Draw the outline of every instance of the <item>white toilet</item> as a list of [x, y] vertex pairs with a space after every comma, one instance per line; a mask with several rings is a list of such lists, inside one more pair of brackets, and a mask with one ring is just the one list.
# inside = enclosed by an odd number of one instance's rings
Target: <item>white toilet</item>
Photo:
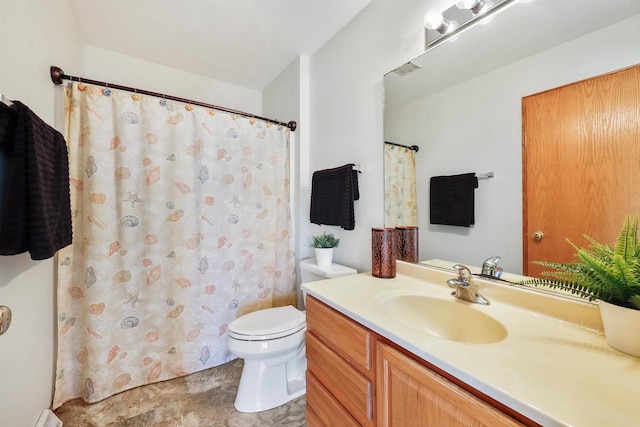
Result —
[[[245, 360], [234, 406], [238, 411], [247, 413], [263, 411], [282, 405], [306, 392], [305, 370], [306, 372], [305, 336], [306, 328], [305, 313], [291, 306], [285, 306], [259, 310], [240, 317], [228, 325], [228, 348], [231, 353]], [[314, 259], [307, 259], [300, 262], [301, 283], [338, 277], [358, 273], [353, 269], [335, 264], [323, 267], [317, 266]]]

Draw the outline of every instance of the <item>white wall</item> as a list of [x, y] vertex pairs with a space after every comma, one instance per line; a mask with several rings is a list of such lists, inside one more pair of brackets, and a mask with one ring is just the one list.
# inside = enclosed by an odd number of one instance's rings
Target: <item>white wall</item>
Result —
[[[100, 48], [90, 45], [85, 45], [84, 54], [85, 59], [84, 68], [84, 77], [96, 80], [109, 82], [193, 100], [259, 115], [262, 109], [262, 92], [165, 66]], [[79, 75], [75, 71], [63, 64], [58, 64], [68, 75]]]
[[[32, 261], [27, 253], [16, 256], [0, 257], [0, 305], [9, 306], [13, 312], [13, 322], [8, 332], [0, 337], [0, 426], [14, 427], [29, 427], [34, 425], [42, 410], [49, 407], [51, 402], [55, 359], [55, 299], [54, 260]], [[48, 123], [54, 125], [59, 111], [54, 102], [54, 93], [60, 101], [61, 88], [54, 86], [49, 77], [49, 65], [62, 64], [81, 72], [83, 65], [81, 36], [76, 30], [73, 14], [67, 3], [47, 1], [4, 1], [0, 2], [0, 90], [7, 98], [21, 101]]]
[[355, 202], [355, 230], [348, 231], [332, 226], [318, 226], [309, 222], [309, 199], [302, 219], [312, 234], [331, 232], [341, 239], [340, 247], [334, 252], [334, 261], [364, 271], [371, 271], [371, 228], [384, 226], [383, 207], [383, 75], [422, 52], [424, 48], [423, 17], [426, 10], [432, 7], [443, 9], [451, 4], [451, 0], [396, 1], [373, 0], [366, 8], [311, 58], [311, 101], [310, 134], [311, 142], [309, 175], [316, 170], [335, 167], [348, 163], [362, 164], [365, 170], [359, 177], [360, 200]]
[[[401, 107], [385, 111], [385, 138], [400, 141], [421, 141], [416, 160], [418, 173], [417, 180], [421, 259], [440, 258], [479, 266], [485, 258], [494, 255], [502, 256], [501, 264], [506, 271], [522, 273], [522, 202], [521, 97], [628, 66], [640, 63], [640, 50], [636, 47], [640, 36], [640, 15], [622, 22], [585, 36]], [[495, 178], [479, 181], [479, 187], [476, 191], [476, 225], [471, 228], [429, 225], [428, 181], [430, 176], [487, 171], [495, 171]]]

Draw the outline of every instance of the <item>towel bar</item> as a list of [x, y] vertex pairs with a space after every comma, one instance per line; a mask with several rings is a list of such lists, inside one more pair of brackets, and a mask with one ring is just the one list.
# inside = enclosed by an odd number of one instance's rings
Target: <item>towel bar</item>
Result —
[[479, 179], [485, 179], [492, 178], [495, 176], [494, 172], [488, 172], [484, 173], [477, 173], [476, 176]]

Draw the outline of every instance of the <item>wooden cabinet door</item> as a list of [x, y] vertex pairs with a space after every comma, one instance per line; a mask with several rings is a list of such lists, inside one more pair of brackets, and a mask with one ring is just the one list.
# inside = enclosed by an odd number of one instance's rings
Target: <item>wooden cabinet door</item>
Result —
[[379, 341], [377, 345], [377, 420], [378, 427], [454, 427], [458, 426], [479, 427], [521, 426], [522, 425], [507, 415], [391, 347]]

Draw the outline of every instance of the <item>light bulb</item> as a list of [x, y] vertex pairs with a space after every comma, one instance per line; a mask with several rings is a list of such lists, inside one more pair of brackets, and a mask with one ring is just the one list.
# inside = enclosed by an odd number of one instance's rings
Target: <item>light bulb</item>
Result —
[[494, 5], [493, 1], [489, 0], [485, 0], [483, 5], [479, 11], [478, 10], [477, 14], [482, 14], [494, 6]]
[[441, 34], [447, 33], [453, 30], [457, 26], [457, 22], [453, 21], [448, 21], [443, 17], [441, 13], [435, 10], [430, 10], [425, 14], [424, 21], [424, 25], [427, 29], [436, 31]]
[[489, 0], [459, 0], [456, 4], [457, 7], [461, 9], [467, 9], [471, 11], [474, 15], [478, 15], [483, 13], [491, 7], [493, 6], [493, 2]]
[[456, 6], [461, 9], [471, 9], [477, 2], [477, 0], [461, 0], [456, 3]]
[[441, 13], [436, 10], [432, 9], [427, 11], [424, 17], [424, 26], [428, 29], [433, 30], [437, 30], [441, 27], [444, 22], [444, 19]]

